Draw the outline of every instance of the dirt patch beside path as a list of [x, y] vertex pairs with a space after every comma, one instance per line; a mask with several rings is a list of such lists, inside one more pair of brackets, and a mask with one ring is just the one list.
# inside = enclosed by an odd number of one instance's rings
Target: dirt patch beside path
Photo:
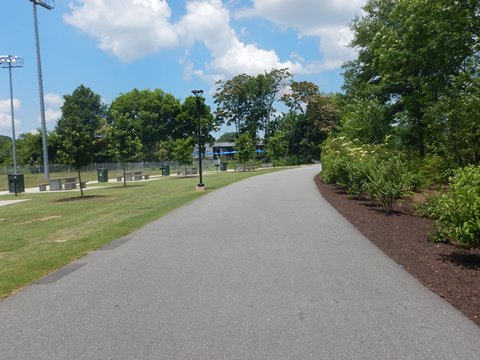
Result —
[[451, 244], [436, 244], [429, 241], [429, 235], [434, 232], [432, 221], [415, 215], [412, 210], [411, 201], [407, 201], [397, 207], [392, 215], [386, 215], [379, 207], [372, 206], [371, 202], [351, 199], [334, 185], [324, 184], [318, 175], [314, 180], [322, 196], [341, 214], [348, 220], [372, 242], [396, 262], [402, 266], [426, 286], [453, 305], [480, 326], [480, 250], [463, 250]]

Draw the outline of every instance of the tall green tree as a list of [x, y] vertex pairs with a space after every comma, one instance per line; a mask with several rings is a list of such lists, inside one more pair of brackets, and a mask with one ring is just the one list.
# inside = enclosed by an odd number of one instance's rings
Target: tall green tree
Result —
[[193, 161], [193, 156], [192, 156], [194, 148], [194, 142], [192, 138], [187, 138], [183, 139], [176, 139], [173, 143], [173, 150], [172, 155], [174, 160], [178, 162], [179, 164], [184, 166], [184, 173], [187, 177], [187, 166], [192, 165]]
[[141, 90], [135, 89], [127, 93], [120, 94], [110, 105], [110, 111], [127, 116], [133, 123], [143, 146], [143, 152], [145, 160], [149, 161], [153, 161], [157, 159], [156, 155], [158, 143], [175, 137], [175, 133], [182, 132], [179, 128], [177, 121], [177, 117], [181, 111], [180, 101], [171, 94], [167, 93], [160, 89], [150, 90]]
[[226, 132], [216, 139], [217, 142], [234, 142], [236, 137], [236, 133], [234, 132]]
[[455, 81], [465, 70], [465, 66], [469, 59], [478, 55], [479, 21], [480, 6], [478, 0], [433, 0], [369, 0], [364, 8], [365, 14], [353, 22], [354, 39], [352, 44], [358, 51], [359, 57], [345, 66], [345, 75], [347, 95], [364, 99], [375, 97], [378, 102], [386, 107], [386, 115], [397, 133], [404, 148], [416, 150], [420, 156], [424, 156], [428, 147], [428, 139], [432, 139], [431, 126], [431, 119], [428, 115], [429, 109], [448, 94], [454, 86]]
[[340, 127], [340, 132], [352, 141], [359, 142], [363, 144], [379, 144], [383, 143], [392, 130], [391, 124], [385, 114], [386, 110], [385, 105], [381, 104], [376, 98], [367, 99], [357, 98], [350, 103], [345, 105]]
[[288, 92], [283, 95], [281, 100], [289, 107], [289, 112], [282, 117], [280, 129], [285, 135], [287, 142], [285, 154], [285, 159], [290, 154], [291, 157], [296, 158], [295, 162], [307, 162], [313, 159], [319, 159], [320, 155], [320, 145], [327, 137], [328, 133], [332, 131], [338, 124], [340, 120], [340, 113], [338, 103], [338, 95], [334, 94], [321, 94], [317, 85], [313, 83], [305, 81], [299, 82], [293, 81]]
[[219, 81], [217, 91], [214, 96], [217, 107], [216, 117], [228, 125], [234, 124], [237, 133], [248, 132], [252, 138], [257, 137], [259, 131], [264, 131], [266, 141], [271, 132], [270, 123], [272, 114], [276, 112], [274, 105], [280, 98], [282, 91], [288, 87], [291, 81], [292, 76], [287, 69], [272, 69], [271, 71], [255, 76], [244, 74], [238, 75], [231, 79], [226, 81]]
[[[104, 104], [102, 104], [100, 95], [93, 92], [90, 88], [81, 85], [70, 95], [65, 95], [63, 104], [61, 109], [62, 115], [58, 121], [56, 126], [60, 147], [58, 152], [61, 160], [66, 164], [70, 165], [76, 169], [81, 184], [81, 168], [91, 163], [95, 152], [96, 135], [100, 124], [100, 119], [106, 115], [106, 109]], [[83, 188], [80, 186], [81, 197], [83, 197]]]
[[245, 171], [245, 163], [256, 158], [256, 147], [257, 139], [251, 137], [249, 133], [243, 133], [238, 135], [236, 142], [235, 148], [237, 151], [237, 157], [239, 161], [243, 164]]
[[285, 153], [287, 149], [288, 141], [284, 132], [280, 131], [276, 131], [269, 139], [269, 140], [265, 147], [265, 151], [268, 161], [271, 161], [274, 167], [278, 161], [284, 158]]
[[112, 114], [113, 118], [113, 122], [111, 125], [109, 136], [109, 149], [115, 160], [119, 161], [121, 164], [123, 172], [123, 186], [126, 187], [126, 168], [125, 166], [126, 162], [140, 159], [142, 156], [141, 149], [142, 151], [142, 145], [138, 136], [137, 135], [134, 125], [126, 115], [113, 112]]
[[12, 145], [12, 140], [9, 136], [0, 135], [0, 164], [4, 164], [5, 165], [9, 164], [13, 164]]
[[[181, 105], [181, 110], [177, 117], [177, 129], [172, 139], [183, 139], [187, 137], [192, 137], [193, 141], [198, 145], [198, 136], [199, 122], [197, 116], [197, 108], [195, 96], [188, 96]], [[213, 115], [210, 106], [206, 105], [204, 97], [199, 97], [199, 110], [200, 126], [203, 143], [214, 144], [215, 138], [210, 134], [220, 129], [220, 123]]]

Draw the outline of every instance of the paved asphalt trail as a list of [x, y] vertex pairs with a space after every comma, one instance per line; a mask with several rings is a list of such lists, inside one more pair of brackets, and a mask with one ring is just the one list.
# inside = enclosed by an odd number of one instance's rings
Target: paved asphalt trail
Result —
[[210, 193], [151, 224], [66, 267], [0, 303], [0, 359], [38, 359], [276, 359], [480, 359], [480, 329], [445, 302], [425, 288], [375, 247], [333, 209], [318, 193], [312, 178], [321, 168], [313, 166], [254, 177]]

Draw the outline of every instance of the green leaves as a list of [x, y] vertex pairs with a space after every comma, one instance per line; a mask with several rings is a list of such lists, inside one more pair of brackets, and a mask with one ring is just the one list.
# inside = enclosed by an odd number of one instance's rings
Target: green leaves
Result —
[[[455, 101], [449, 101], [452, 97], [467, 102], [473, 92], [478, 100], [479, 88], [469, 86], [479, 78], [479, 49], [478, 40], [480, 35], [479, 16], [480, 6], [478, 0], [462, 0], [458, 1], [444, 0], [369, 0], [364, 8], [365, 14], [353, 21], [354, 38], [351, 45], [358, 49], [358, 58], [345, 65], [345, 87], [349, 99], [367, 101], [374, 99], [385, 108], [385, 126], [395, 126], [395, 132], [403, 149], [415, 150], [423, 157], [436, 147], [445, 144], [449, 151], [454, 150], [455, 139], [450, 139], [447, 134], [451, 130], [465, 135], [473, 127], [474, 133], [478, 133], [478, 122], [464, 110], [470, 107], [455, 106]], [[453, 112], [431, 111], [440, 103], [448, 103]], [[462, 163], [460, 152], [455, 150], [459, 164]], [[445, 126], [437, 125], [441, 121], [448, 126], [444, 132]], [[358, 112], [353, 119], [358, 119]], [[478, 144], [475, 144], [477, 154]], [[472, 151], [468, 155], [472, 158]]]
[[142, 145], [135, 129], [134, 123], [124, 114], [120, 114], [116, 112], [112, 112], [112, 122], [110, 130], [110, 134], [109, 149], [111, 153], [117, 161], [124, 162], [137, 160], [142, 157]]
[[469, 166], [458, 170], [452, 179], [448, 190], [441, 192], [437, 195], [429, 198], [424, 210], [429, 215], [436, 220], [437, 233], [436, 240], [442, 241], [446, 239], [451, 239], [456, 241], [461, 245], [471, 248], [476, 248], [480, 247], [480, 166]]
[[405, 180], [408, 174], [405, 162], [398, 156], [390, 152], [383, 146], [358, 145], [343, 137], [329, 139], [323, 147], [322, 156], [322, 179], [329, 183], [334, 183], [347, 189], [348, 193], [360, 198], [366, 195], [372, 200], [379, 203], [388, 215], [392, 212], [397, 199], [402, 197], [408, 189]]
[[282, 90], [286, 88], [290, 83], [291, 75], [287, 69], [273, 69], [270, 71], [256, 76], [252, 76], [245, 74], [240, 74], [229, 80], [225, 81], [220, 81], [216, 84], [219, 86], [214, 96], [217, 107], [216, 117], [219, 121], [224, 122], [228, 125], [234, 124], [236, 128], [236, 132], [248, 132], [251, 137], [256, 137], [259, 131], [264, 130], [266, 139], [270, 133], [269, 126], [271, 114], [275, 111], [274, 104], [279, 98]]
[[135, 89], [129, 92], [119, 95], [112, 103], [110, 107], [110, 113], [114, 112], [127, 116], [134, 126], [136, 132], [143, 146], [142, 152], [146, 161], [156, 160], [156, 147], [160, 141], [169, 139], [178, 129], [177, 117], [181, 111], [180, 101], [176, 99], [173, 95], [166, 93], [162, 89], [148, 90], [139, 90]]
[[64, 103], [62, 107], [62, 116], [58, 121], [56, 127], [56, 132], [58, 136], [58, 144], [59, 148], [58, 153], [63, 162], [72, 166], [76, 169], [80, 168], [91, 163], [95, 152], [96, 136], [99, 129], [102, 117], [105, 116], [105, 107], [102, 103], [99, 95], [95, 93], [90, 89], [81, 85], [71, 94], [64, 97]]
[[256, 152], [256, 143], [257, 139], [252, 137], [247, 133], [243, 133], [238, 136], [236, 142], [237, 157], [240, 162], [244, 163], [251, 160], [255, 158]]

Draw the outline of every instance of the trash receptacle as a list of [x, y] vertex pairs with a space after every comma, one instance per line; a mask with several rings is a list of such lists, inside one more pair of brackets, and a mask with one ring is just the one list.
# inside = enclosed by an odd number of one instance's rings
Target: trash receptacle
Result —
[[100, 168], [101, 169], [97, 169], [97, 176], [98, 182], [108, 182], [108, 169]]
[[16, 193], [14, 194], [20, 193], [25, 191], [24, 180], [24, 175], [22, 174], [8, 174], [9, 193]]
[[162, 168], [162, 176], [169, 176], [170, 174], [170, 166], [168, 165], [164, 165]]
[[227, 171], [228, 165], [228, 163], [226, 162], [222, 163], [220, 165], [220, 170], [223, 171]]

